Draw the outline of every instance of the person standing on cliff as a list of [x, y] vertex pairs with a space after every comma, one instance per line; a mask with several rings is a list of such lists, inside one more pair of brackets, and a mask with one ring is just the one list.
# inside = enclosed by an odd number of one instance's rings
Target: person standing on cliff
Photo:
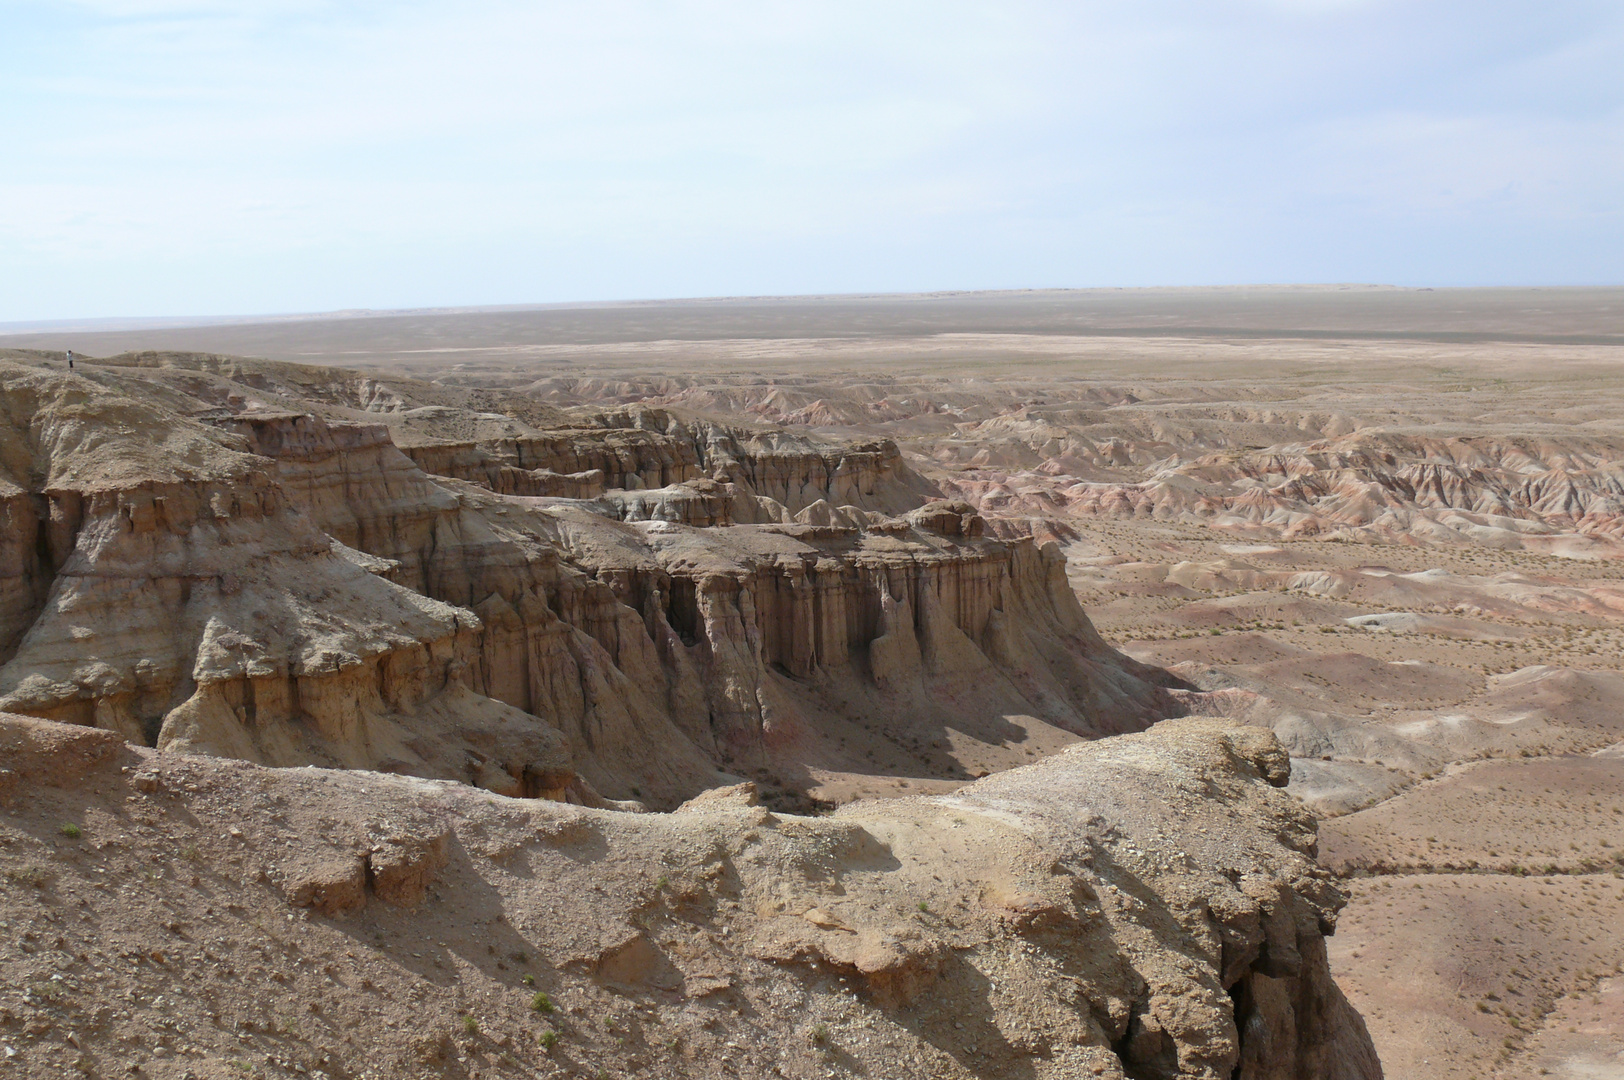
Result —
[[72, 350], [70, 349], [66, 351], [67, 365], [70, 371], [74, 369], [74, 359]]

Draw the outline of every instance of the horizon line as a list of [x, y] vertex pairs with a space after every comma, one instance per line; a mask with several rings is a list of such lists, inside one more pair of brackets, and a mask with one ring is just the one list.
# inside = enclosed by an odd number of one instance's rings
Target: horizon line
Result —
[[437, 305], [395, 308], [346, 308], [304, 312], [275, 312], [210, 315], [113, 316], [0, 322], [0, 336], [52, 333], [86, 333], [249, 325], [309, 321], [332, 321], [429, 315], [447, 315], [668, 305], [800, 301], [910, 299], [1108, 292], [1209, 292], [1254, 290], [1289, 291], [1458, 292], [1592, 290], [1624, 289], [1624, 285], [1508, 285], [1428, 286], [1362, 282], [1288, 283], [1249, 282], [1214, 285], [1061, 286], [990, 289], [945, 289], [889, 292], [872, 291], [789, 294], [754, 294], [532, 302], [480, 305]]

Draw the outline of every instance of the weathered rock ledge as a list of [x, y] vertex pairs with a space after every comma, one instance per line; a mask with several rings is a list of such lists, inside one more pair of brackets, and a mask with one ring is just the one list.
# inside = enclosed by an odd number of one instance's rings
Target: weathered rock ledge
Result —
[[[80, 992], [31, 1011], [41, 1036], [27, 1045], [28, 1076], [76, 1061], [93, 1069], [144, 1061], [150, 1041], [110, 1008], [96, 1025], [80, 1022], [108, 1002], [163, 997], [184, 1043], [158, 1042], [197, 1070], [220, 1068], [270, 1038], [286, 1060], [337, 1075], [433, 1076], [497, 1061], [550, 1076], [561, 1069], [711, 1078], [722, 1061], [738, 1076], [822, 1076], [834, 1062], [852, 1073], [883, 1076], [1258, 1080], [1286, 1077], [1368, 1080], [1381, 1076], [1366, 1030], [1327, 975], [1324, 941], [1345, 898], [1314, 860], [1315, 822], [1284, 790], [1287, 756], [1269, 732], [1206, 720], [1169, 721], [1145, 733], [1089, 743], [943, 796], [858, 802], [828, 817], [799, 817], [762, 808], [749, 785], [711, 791], [671, 814], [631, 815], [493, 795], [469, 787], [359, 771], [283, 770], [130, 746], [109, 732], [0, 716], [0, 864], [8, 878], [86, 916], [60, 920], [49, 930]], [[97, 887], [186, 851], [174, 874], [149, 875], [141, 905]], [[18, 971], [33, 979], [46, 944], [29, 922]], [[57, 820], [83, 821], [82, 851], [50, 843]], [[310, 911], [291, 945], [273, 938], [290, 907]]]

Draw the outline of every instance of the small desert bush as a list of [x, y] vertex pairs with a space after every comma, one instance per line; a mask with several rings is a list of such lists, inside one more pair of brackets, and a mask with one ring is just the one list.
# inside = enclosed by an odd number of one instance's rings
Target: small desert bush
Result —
[[7, 881], [11, 884], [43, 888], [49, 883], [51, 876], [50, 871], [40, 865], [28, 865], [20, 867], [8, 869], [5, 875]]

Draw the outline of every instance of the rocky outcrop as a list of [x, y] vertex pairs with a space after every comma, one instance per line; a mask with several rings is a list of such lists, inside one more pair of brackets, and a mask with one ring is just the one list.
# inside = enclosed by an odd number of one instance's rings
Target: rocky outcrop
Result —
[[777, 431], [747, 436], [711, 429], [707, 457], [718, 480], [732, 481], [755, 495], [772, 499], [796, 513], [821, 500], [829, 504], [893, 513], [913, 508], [936, 493], [936, 487], [906, 467], [896, 444], [888, 439], [862, 441], [836, 447], [821, 446], [802, 436]]
[[621, 521], [661, 521], [703, 528], [768, 521], [791, 520], [787, 512], [771, 513], [760, 500], [742, 493], [736, 486], [704, 478], [677, 485], [651, 490], [609, 492], [594, 500], [607, 514]]
[[[935, 493], [935, 487], [906, 466], [894, 441], [882, 440], [833, 445], [782, 431], [751, 431], [698, 420], [685, 420], [663, 410], [629, 409], [581, 416], [578, 427], [469, 441], [437, 439], [432, 429], [415, 431], [399, 445], [427, 473], [474, 482], [501, 494], [594, 498], [608, 491], [671, 489], [701, 479], [714, 480], [727, 495], [760, 499], [794, 514], [817, 502], [892, 513], [913, 508]], [[779, 513], [749, 509], [735, 516], [742, 523], [779, 519]], [[727, 522], [688, 520], [696, 525]]]
[[[614, 744], [615, 761], [640, 762], [646, 737], [666, 746], [693, 747], [725, 766], [767, 766], [778, 751], [795, 752], [831, 682], [838, 683], [844, 713], [859, 710], [900, 728], [948, 707], [991, 718], [1013, 712], [1035, 715], [1070, 732], [1088, 736], [1138, 727], [1181, 709], [1158, 688], [1159, 676], [1115, 653], [1096, 636], [1071, 595], [1056, 553], [982, 539], [980, 521], [967, 505], [937, 503], [888, 524], [852, 507], [843, 520], [863, 520], [871, 528], [791, 524], [713, 534], [655, 519], [645, 528], [615, 528], [585, 508], [512, 504], [465, 489], [453, 510], [444, 506], [445, 492], [422, 475], [378, 484], [415, 512], [336, 510], [339, 503], [367, 504], [368, 485], [324, 495], [304, 479], [315, 471], [336, 477], [390, 475], [399, 463], [311, 467], [306, 440], [256, 436], [256, 447], [272, 452], [318, 523], [399, 567], [390, 574], [420, 592], [471, 607], [486, 625], [484, 655], [471, 673], [477, 690], [553, 720], [582, 749], [581, 768], [601, 788], [629, 798], [638, 790], [675, 791], [673, 785], [620, 777], [590, 761], [583, 752], [641, 717], [682, 731], [642, 732]], [[616, 516], [638, 520], [632, 501], [684, 492], [699, 509], [689, 515], [705, 525], [726, 523], [739, 500], [738, 487], [700, 480], [661, 492], [626, 492]], [[584, 661], [559, 643], [582, 632], [603, 648], [605, 664]], [[380, 442], [352, 448], [333, 441], [331, 456], [388, 453]], [[607, 727], [587, 717], [589, 698], [622, 717]], [[595, 670], [606, 673], [608, 689], [579, 689]], [[234, 424], [285, 425], [287, 418], [242, 418]], [[390, 529], [351, 527], [372, 517], [393, 523]], [[431, 524], [423, 508], [437, 506], [444, 517]], [[781, 673], [812, 685], [783, 686]]]
[[[82, 987], [45, 1014], [76, 1033], [71, 1047], [52, 1034], [21, 1045], [28, 1076], [126, 1067], [133, 1046], [151, 1045], [145, 1016], [110, 1007], [99, 1024], [78, 1023], [108, 1002], [165, 998], [199, 1069], [241, 1054], [242, 1036], [272, 1028], [276, 1052], [331, 1074], [436, 1072], [450, 1037], [457, 1053], [501, 1056], [506, 1068], [546, 1072], [564, 1055], [612, 1075], [713, 1076], [722, 1060], [738, 1075], [822, 1075], [836, 1062], [853, 1075], [1187, 1080], [1376, 1080], [1382, 1075], [1363, 1024], [1328, 976], [1324, 947], [1345, 897], [1315, 859], [1315, 822], [1285, 791], [1286, 754], [1268, 732], [1209, 721], [1172, 721], [1145, 733], [1091, 743], [940, 796], [858, 802], [827, 816], [801, 817], [760, 806], [750, 784], [714, 791], [671, 814], [619, 814], [368, 773], [273, 769], [126, 746], [101, 732], [0, 716], [0, 740], [30, 798], [6, 800], [24, 838], [0, 848], [6, 881], [82, 899], [83, 918], [48, 923], [58, 949], [87, 958], [68, 972]], [[88, 824], [119, 820], [117, 841], [98, 835], [95, 860], [36, 840], [70, 813]], [[353, 1036], [310, 1045], [289, 1033], [285, 1001], [317, 1003], [303, 1014]], [[34, 964], [31, 915], [12, 963], [29, 985], [49, 986]], [[294, 948], [255, 938], [282, 924], [290, 906], [302, 910]], [[104, 886], [140, 875], [147, 904]]]
[[560, 739], [516, 710], [470, 695], [459, 681], [460, 656], [480, 627], [456, 609], [380, 579], [350, 557], [292, 507], [267, 477], [224, 482], [146, 486], [87, 497], [73, 552], [53, 581], [49, 597], [12, 661], [0, 673], [0, 690], [7, 708], [117, 731], [132, 741], [214, 753], [272, 764], [328, 763], [356, 767], [392, 767], [468, 779], [468, 756], [495, 757], [535, 780], [571, 770]]
[[692, 444], [660, 433], [636, 430], [602, 431], [583, 429], [531, 434], [483, 442], [406, 444], [404, 451], [427, 472], [479, 483], [501, 493], [536, 496], [592, 497], [609, 488], [636, 490], [663, 487], [703, 475]]
[[[6, 594], [14, 654], [0, 671], [0, 707], [116, 731], [133, 741], [281, 765], [315, 763], [449, 777], [510, 794], [673, 805], [718, 781], [717, 768], [767, 770], [798, 790], [811, 784], [808, 762], [842, 763], [838, 726], [857, 717], [903, 747], [941, 743], [944, 715], [984, 747], [1010, 746], [1009, 716], [1030, 717], [1072, 737], [1135, 729], [1182, 708], [1160, 687], [1168, 679], [1117, 654], [1095, 635], [1071, 594], [1054, 551], [989, 539], [969, 505], [934, 503], [899, 518], [819, 499], [792, 516], [790, 506], [810, 492], [884, 501], [885, 452], [860, 448], [845, 456], [819, 451], [811, 474], [804, 449], [761, 436], [769, 455], [752, 460], [734, 435], [707, 428], [706, 467], [755, 469], [733, 481], [701, 479], [585, 502], [502, 495], [485, 486], [430, 476], [394, 444], [390, 425], [269, 407], [223, 411], [211, 403], [230, 394], [188, 382], [189, 399], [124, 376], [106, 382], [18, 371], [11, 376], [32, 395], [33, 421], [8, 430], [20, 462], [9, 542], [26, 557]], [[88, 446], [49, 433], [77, 417], [119, 415], [130, 422], [100, 426]], [[671, 435], [605, 421], [604, 440], [648, 447]], [[182, 452], [142, 456], [127, 433]], [[671, 417], [634, 414], [635, 421], [680, 428]], [[196, 421], [173, 411], [182, 400], [196, 401]], [[421, 419], [425, 425], [444, 427], [451, 409]], [[965, 780], [985, 765], [952, 765]], [[744, 480], [790, 499], [751, 493]]]
[[[238, 437], [217, 434], [70, 378], [9, 372], [33, 400], [32, 425], [7, 433], [49, 479], [37, 498], [52, 509], [36, 550], [34, 594], [46, 593], [4, 630], [17, 647], [0, 673], [0, 698], [7, 708], [111, 730], [129, 739], [277, 764], [323, 763], [421, 772], [478, 782], [493, 759], [514, 775], [507, 787], [554, 791], [571, 783], [571, 762], [557, 733], [510, 707], [470, 694], [459, 679], [478, 618], [377, 577], [367, 559], [321, 532]], [[141, 461], [146, 445], [169, 446], [188, 438], [190, 453]], [[328, 484], [296, 477], [307, 504], [328, 494]], [[353, 446], [379, 446], [365, 429], [339, 429]], [[94, 435], [67, 438], [57, 428], [103, 421]], [[291, 441], [311, 433], [292, 422], [280, 432]], [[352, 539], [368, 535], [350, 514]], [[147, 422], [133, 430], [116, 426], [118, 420]]]
[[[533, 497], [554, 497], [589, 499], [602, 495], [608, 486], [608, 478], [603, 470], [596, 468], [563, 474], [547, 467], [525, 468], [504, 460], [478, 444], [467, 442], [409, 445], [403, 450], [417, 466], [429, 474], [460, 479], [479, 484], [497, 493]], [[625, 487], [626, 476], [622, 475], [620, 487]]]
[[53, 569], [42, 562], [40, 550], [41, 524], [36, 506], [37, 501], [30, 492], [8, 485], [0, 490], [0, 664], [12, 656], [27, 627], [43, 605]]
[[1067, 587], [1058, 550], [976, 537], [981, 523], [964, 504], [939, 504], [871, 529], [793, 524], [702, 532], [660, 522], [619, 530], [607, 545], [601, 528], [581, 528], [589, 515], [558, 513], [557, 541], [576, 563], [591, 565], [627, 608], [641, 611], [664, 667], [672, 717], [701, 747], [713, 748], [728, 766], [761, 766], [804, 749], [825, 712], [869, 718], [894, 734], [939, 728], [946, 709], [961, 729], [993, 742], [1002, 716], [1027, 714], [1086, 737], [1142, 727], [1158, 717], [1181, 711], [1162, 687], [1166, 677], [1122, 657], [1099, 639]]
[[[1107, 1046], [1116, 1060], [1088, 1054], [1086, 1063], [1120, 1067], [1129, 1077], [1380, 1077], [1381, 1071], [1363, 1025], [1330, 979], [1323, 943], [1345, 898], [1316, 862], [1314, 818], [1282, 791], [1290, 773], [1285, 750], [1266, 732], [1203, 721], [1177, 721], [1148, 732], [1082, 746], [1032, 767], [994, 776], [947, 798], [896, 810], [880, 804], [857, 804], [836, 817], [861, 824], [903, 864], [954, 862], [957, 874], [979, 884], [981, 909], [999, 933], [1039, 946], [1055, 974], [1075, 979], [1087, 1004], [1080, 1016], [1054, 1018], [1067, 1026], [1081, 1021], [1088, 1035], [1027, 1029], [1023, 1035], [1037, 1045]], [[882, 995], [895, 979], [942, 982], [946, 963], [932, 975], [929, 956], [952, 957], [964, 947], [950, 928], [909, 938], [893, 930], [895, 961], [868, 964], [885, 974], [874, 989]], [[1019, 987], [1042, 980], [1042, 963], [1004, 977]], [[956, 828], [970, 833], [957, 843], [941, 839]], [[925, 906], [948, 910], [946, 899], [932, 896]], [[830, 904], [835, 919], [847, 903]]]

